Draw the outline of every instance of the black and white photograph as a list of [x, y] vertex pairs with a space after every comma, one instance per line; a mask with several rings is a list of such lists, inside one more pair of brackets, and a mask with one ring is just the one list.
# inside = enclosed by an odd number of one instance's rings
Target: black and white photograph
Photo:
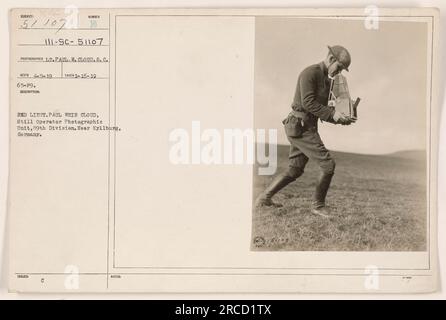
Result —
[[277, 150], [277, 169], [273, 175], [261, 175], [255, 167], [253, 173], [253, 218], [251, 250], [259, 251], [426, 251], [428, 213], [427, 196], [429, 138], [428, 134], [430, 90], [428, 86], [428, 75], [430, 71], [427, 24], [414, 21], [369, 21], [334, 16], [325, 18], [263, 17], [256, 19], [254, 107], [254, 127], [277, 130], [277, 145], [270, 143], [262, 148]]
[[[433, 293], [439, 289], [438, 251], [437, 230], [445, 229], [437, 218], [437, 187], [439, 171], [441, 82], [439, 10], [435, 8], [386, 8], [368, 4], [362, 7], [310, 8], [87, 8], [68, 6], [64, 8], [13, 8], [8, 11], [10, 46], [8, 89], [9, 98], [8, 237], [8, 290], [16, 294], [41, 293], [228, 294], [280, 294]], [[184, 303], [175, 309], [176, 316], [213, 314], [212, 307], [193, 309]]]

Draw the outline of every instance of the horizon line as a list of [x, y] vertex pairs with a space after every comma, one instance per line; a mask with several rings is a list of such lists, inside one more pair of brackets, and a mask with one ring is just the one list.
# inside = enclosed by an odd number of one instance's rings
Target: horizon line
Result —
[[[332, 149], [328, 150], [331, 151], [336, 152], [349, 153], [363, 155], [390, 155], [403, 152], [425, 152], [428, 150], [426, 149], [403, 149], [385, 153], [369, 153], [355, 152]], [[291, 146], [289, 144], [285, 144], [277, 143], [278, 144], [270, 143], [263, 143], [263, 144], [274, 145], [286, 147], [287, 147]], [[262, 143], [263, 142], [256, 142], [256, 144], [262, 144]]]

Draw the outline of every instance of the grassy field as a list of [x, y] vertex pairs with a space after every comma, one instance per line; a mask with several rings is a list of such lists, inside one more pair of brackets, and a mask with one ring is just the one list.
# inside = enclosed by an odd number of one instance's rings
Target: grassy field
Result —
[[[311, 200], [319, 170], [310, 159], [303, 176], [283, 189], [272, 200], [284, 204], [282, 208], [259, 207], [253, 209], [252, 250], [267, 251], [284, 250], [307, 251], [426, 251], [426, 223], [427, 219], [426, 198], [426, 177], [425, 153], [420, 151], [408, 151], [387, 155], [366, 155], [337, 152], [331, 152], [337, 163], [336, 171], [327, 198], [327, 204], [333, 212], [329, 219], [311, 214], [310, 209]], [[253, 199], [255, 200], [274, 177], [258, 175], [255, 167]], [[278, 145], [278, 174], [288, 167], [288, 147]]]

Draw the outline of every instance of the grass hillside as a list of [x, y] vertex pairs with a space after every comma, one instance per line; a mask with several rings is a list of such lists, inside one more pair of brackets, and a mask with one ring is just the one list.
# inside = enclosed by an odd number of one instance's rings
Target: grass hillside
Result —
[[[283, 204], [283, 208], [253, 207], [252, 250], [261, 250], [265, 251], [278, 250], [317, 251], [321, 250], [334, 251], [426, 251], [426, 222], [427, 218], [426, 201], [426, 175], [425, 152], [417, 151], [409, 151], [386, 155], [367, 155], [338, 152], [331, 152], [337, 163], [336, 170], [327, 198], [327, 205], [332, 209], [332, 215], [329, 219], [311, 214], [310, 205], [319, 169], [310, 159], [303, 176], [287, 186], [274, 196], [273, 201]], [[254, 177], [253, 199], [254, 201], [275, 176], [258, 176], [255, 166]], [[278, 174], [288, 167], [288, 146], [278, 145]]]

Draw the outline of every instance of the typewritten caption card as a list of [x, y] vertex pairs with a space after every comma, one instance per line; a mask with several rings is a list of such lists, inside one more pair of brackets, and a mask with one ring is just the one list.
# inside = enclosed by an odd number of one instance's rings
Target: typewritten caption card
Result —
[[438, 115], [437, 62], [439, 12], [433, 9], [250, 9], [86, 9], [71, 7], [56, 9], [11, 9], [10, 14], [10, 177], [8, 199], [10, 253], [9, 288], [16, 292], [378, 292], [431, 292], [437, 289], [436, 196]]

